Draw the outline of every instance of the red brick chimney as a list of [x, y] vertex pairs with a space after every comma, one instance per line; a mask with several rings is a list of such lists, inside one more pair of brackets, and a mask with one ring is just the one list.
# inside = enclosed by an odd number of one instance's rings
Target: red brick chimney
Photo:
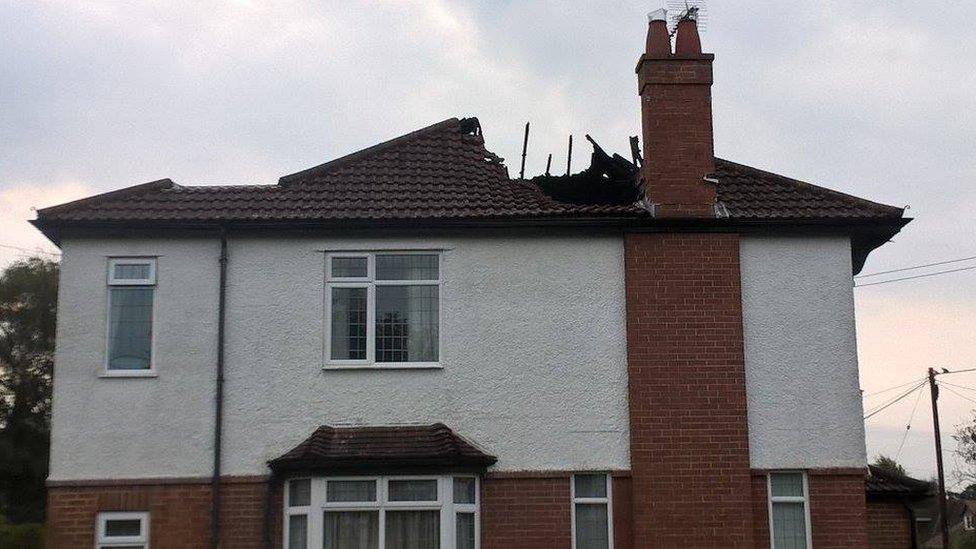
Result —
[[641, 101], [643, 144], [644, 149], [643, 174], [647, 200], [652, 204], [656, 217], [714, 217], [715, 188], [703, 179], [714, 171], [714, 160], [711, 103], [712, 63], [715, 55], [702, 53], [694, 11], [678, 23], [673, 53], [666, 23], [666, 10], [661, 9], [649, 14], [649, 25], [645, 52], [638, 61], [637, 70]]

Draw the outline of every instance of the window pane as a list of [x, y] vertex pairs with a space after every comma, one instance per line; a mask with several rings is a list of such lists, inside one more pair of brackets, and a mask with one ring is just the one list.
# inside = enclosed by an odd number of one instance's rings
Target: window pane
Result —
[[475, 515], [472, 513], [458, 513], [456, 516], [456, 549], [475, 549]]
[[607, 497], [607, 482], [606, 475], [602, 474], [587, 474], [583, 475], [574, 475], [575, 489], [575, 498], [603, 498]]
[[806, 549], [806, 531], [804, 503], [772, 503], [774, 549]]
[[117, 280], [145, 280], [149, 278], [150, 274], [150, 264], [145, 263], [143, 264], [115, 264], [113, 268], [113, 278]]
[[367, 275], [367, 257], [332, 257], [331, 276], [334, 278], [365, 278]]
[[378, 511], [343, 511], [341, 512], [325, 512], [324, 529], [324, 549], [379, 549], [379, 526]]
[[388, 484], [389, 496], [389, 501], [437, 501], [437, 480], [390, 480]]
[[386, 511], [385, 518], [385, 543], [386, 549], [436, 549], [440, 547], [440, 528], [439, 521], [440, 511]]
[[153, 288], [139, 287], [126, 287], [110, 289], [110, 312], [109, 355], [108, 368], [120, 370], [137, 370], [150, 368], [152, 325]]
[[289, 540], [288, 549], [307, 549], [307, 515], [290, 515], [288, 527], [289, 529]]
[[432, 362], [438, 360], [438, 315], [439, 299], [437, 286], [376, 286], [376, 362]]
[[327, 481], [327, 500], [330, 502], [365, 502], [376, 501], [376, 482], [372, 480], [364, 481]]
[[770, 473], [771, 492], [773, 496], [784, 496], [803, 497], [803, 475], [800, 473]]
[[289, 506], [294, 507], [310, 505], [310, 496], [311, 484], [310, 479], [299, 479], [289, 481]]
[[361, 360], [366, 358], [366, 352], [367, 292], [366, 288], [332, 288], [331, 329], [331, 358], [335, 360]]
[[107, 520], [105, 524], [105, 537], [137, 537], [141, 536], [141, 529], [142, 521], [139, 519], [121, 519], [117, 520]]
[[454, 503], [467, 504], [474, 504], [476, 495], [476, 482], [474, 478], [466, 477], [456, 477], [453, 481], [453, 499]]
[[437, 254], [409, 254], [391, 255], [376, 255], [376, 280], [435, 280], [439, 278], [438, 259]]
[[607, 549], [609, 545], [607, 504], [576, 504], [576, 549]]

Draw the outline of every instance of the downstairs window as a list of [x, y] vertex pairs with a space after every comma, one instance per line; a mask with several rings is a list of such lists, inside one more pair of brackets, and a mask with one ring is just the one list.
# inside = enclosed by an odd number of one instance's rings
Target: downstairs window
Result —
[[284, 547], [291, 549], [307, 549], [311, 547], [329, 549], [477, 549], [479, 544], [478, 478], [473, 476], [382, 476], [378, 477], [333, 477], [290, 480], [286, 485]]
[[107, 512], [98, 514], [96, 529], [96, 549], [149, 549], [149, 514], [145, 512]]
[[768, 474], [768, 491], [771, 545], [773, 549], [806, 549], [811, 546], [809, 522], [808, 492], [806, 475], [801, 472], [776, 472]]

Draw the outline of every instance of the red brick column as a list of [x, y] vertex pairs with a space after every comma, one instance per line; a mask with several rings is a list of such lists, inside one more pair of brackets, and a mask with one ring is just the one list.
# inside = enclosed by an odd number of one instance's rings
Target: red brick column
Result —
[[[122, 511], [148, 511], [150, 515], [150, 542], [152, 547], [210, 548], [210, 487], [206, 479], [186, 479], [174, 481], [97, 481], [68, 485], [55, 483], [48, 488], [48, 514], [46, 528], [46, 546], [50, 548], [89, 548], [94, 546], [97, 513], [101, 512]], [[260, 477], [250, 478], [226, 478], [222, 487], [222, 545], [226, 547], [264, 548], [266, 481]], [[281, 490], [274, 495], [271, 534], [275, 544], [280, 544]]]
[[625, 236], [625, 252], [629, 393], [634, 535], [635, 547], [753, 548], [753, 530], [741, 306], [738, 235], [732, 234], [629, 234]]

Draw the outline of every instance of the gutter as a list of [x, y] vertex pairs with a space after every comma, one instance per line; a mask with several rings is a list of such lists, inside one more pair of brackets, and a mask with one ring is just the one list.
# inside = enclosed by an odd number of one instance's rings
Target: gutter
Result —
[[220, 548], [220, 518], [221, 458], [223, 401], [225, 332], [225, 321], [227, 253], [227, 229], [223, 224], [220, 228], [219, 284], [218, 323], [214, 429], [213, 454], [213, 475], [211, 481], [211, 546], [215, 549]]

